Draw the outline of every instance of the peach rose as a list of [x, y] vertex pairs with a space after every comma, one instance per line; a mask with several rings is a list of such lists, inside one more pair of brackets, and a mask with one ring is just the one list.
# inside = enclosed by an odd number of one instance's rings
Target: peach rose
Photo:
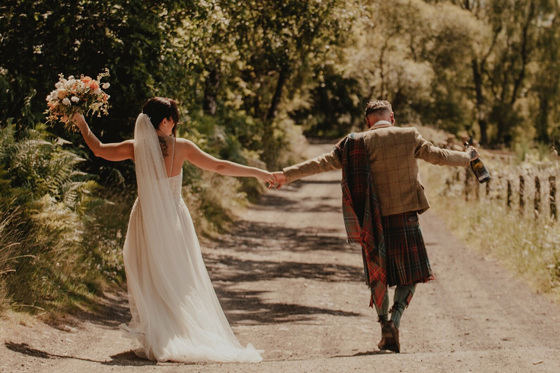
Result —
[[66, 96], [68, 92], [67, 91], [67, 90], [62, 89], [58, 91], [57, 96], [60, 99], [64, 99]]
[[95, 90], [99, 89], [99, 83], [97, 81], [93, 80], [89, 83], [89, 86], [91, 91], [95, 91]]

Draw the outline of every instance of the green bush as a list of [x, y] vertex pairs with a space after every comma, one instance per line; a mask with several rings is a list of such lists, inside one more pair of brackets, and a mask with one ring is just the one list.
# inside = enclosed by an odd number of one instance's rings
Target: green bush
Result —
[[64, 149], [64, 140], [49, 141], [38, 131], [29, 131], [16, 142], [13, 127], [0, 129], [0, 183], [2, 187], [0, 195], [1, 214], [0, 219], [0, 291], [4, 301], [15, 308], [48, 309], [79, 305], [101, 291], [104, 281], [91, 250], [98, 248], [101, 244], [94, 241], [86, 242], [93, 217], [88, 213], [107, 203], [94, 195], [98, 186], [87, 174], [77, 170], [77, 165], [83, 160], [75, 154]]

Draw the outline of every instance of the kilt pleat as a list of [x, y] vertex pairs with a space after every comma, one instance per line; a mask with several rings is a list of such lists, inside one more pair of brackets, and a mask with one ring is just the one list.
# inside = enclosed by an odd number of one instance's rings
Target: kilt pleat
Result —
[[403, 285], [409, 285], [421, 282], [426, 282], [434, 279], [430, 265], [418, 219], [418, 214], [414, 211], [400, 214], [392, 215], [383, 217], [383, 228], [386, 247], [386, 254], [387, 282], [388, 286]]

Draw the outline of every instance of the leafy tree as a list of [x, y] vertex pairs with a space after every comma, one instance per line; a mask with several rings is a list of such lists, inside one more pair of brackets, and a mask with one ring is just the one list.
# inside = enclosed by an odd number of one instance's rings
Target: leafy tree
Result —
[[[536, 93], [531, 86], [535, 76], [531, 74], [532, 63], [536, 63], [538, 54], [547, 57], [544, 61], [549, 61], [556, 58], [545, 52], [549, 45], [554, 45], [555, 39], [550, 32], [552, 24], [549, 20], [555, 18], [557, 7], [553, 1], [518, 0], [468, 1], [453, 1], [469, 12], [490, 30], [479, 41], [479, 46], [473, 49], [471, 61], [475, 94], [474, 98], [477, 118], [481, 134], [481, 142], [488, 143], [488, 126], [492, 123], [496, 125], [494, 142], [510, 144], [515, 134], [515, 128], [522, 123], [529, 120], [527, 112], [517, 105], [519, 101]], [[534, 89], [554, 94], [555, 88], [550, 87], [559, 84], [554, 82], [542, 83], [536, 82]], [[542, 125], [547, 109], [546, 98], [538, 105], [542, 105], [538, 115]], [[539, 138], [543, 139], [541, 129]], [[546, 89], [543, 85], [549, 85]]]
[[554, 122], [559, 123], [558, 116], [554, 117], [555, 111], [554, 109], [560, 101], [560, 76], [557, 71], [560, 71], [560, 56], [559, 52], [560, 44], [560, 23], [558, 11], [559, 6], [557, 2], [552, 2], [544, 10], [542, 17], [544, 17], [539, 34], [536, 60], [540, 62], [534, 75], [534, 80], [532, 87], [536, 94], [536, 108], [534, 117], [537, 139], [542, 142], [547, 143], [554, 139], [554, 134], [557, 142], [560, 138], [560, 133], [553, 131], [559, 131], [554, 126]]

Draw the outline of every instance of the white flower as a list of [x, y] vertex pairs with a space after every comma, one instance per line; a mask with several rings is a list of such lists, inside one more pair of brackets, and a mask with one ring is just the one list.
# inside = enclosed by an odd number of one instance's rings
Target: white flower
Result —
[[71, 105], [71, 101], [67, 98], [64, 98], [62, 101], [63, 104], [67, 106], [70, 106]]
[[76, 96], [72, 96], [71, 99], [71, 101], [75, 103], [79, 102], [79, 98]]
[[56, 88], [59, 89], [63, 87], [63, 83], [61, 82], [57, 82], [55, 85]]
[[98, 95], [101, 94], [101, 89], [97, 88], [97, 89], [93, 91], [93, 95], [94, 94]]
[[102, 86], [103, 89], [108, 89], [110, 87], [110, 83], [104, 83]]
[[72, 75], [71, 74], [68, 78], [68, 80], [74, 80], [74, 76]]

